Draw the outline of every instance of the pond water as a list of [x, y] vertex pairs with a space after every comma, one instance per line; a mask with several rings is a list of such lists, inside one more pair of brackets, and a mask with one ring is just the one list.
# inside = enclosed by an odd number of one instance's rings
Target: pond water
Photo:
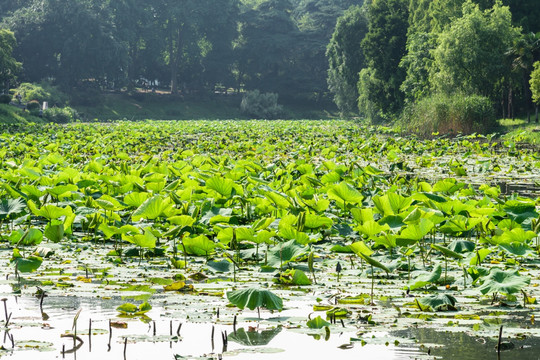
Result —
[[[150, 358], [169, 359], [287, 359], [335, 357], [341, 360], [367, 358], [388, 359], [492, 359], [496, 357], [497, 329], [493, 328], [491, 332], [472, 336], [461, 329], [426, 327], [413, 322], [409, 327], [375, 326], [371, 330], [355, 320], [348, 319], [331, 326], [331, 331], [306, 329], [296, 325], [305, 319], [301, 314], [309, 314], [313, 311], [302, 300], [289, 302], [289, 306], [280, 313], [261, 312], [259, 319], [257, 311], [240, 311], [223, 308], [220, 317], [211, 308], [216, 304], [210, 303], [207, 309], [215, 318], [180, 316], [182, 303], [176, 303], [164, 294], [153, 296], [154, 308], [142, 318], [122, 317], [115, 308], [125, 302], [118, 296], [100, 298], [78, 297], [67, 294], [60, 296], [54, 295], [45, 297], [40, 312], [40, 298], [26, 295], [13, 295], [12, 286], [4, 283], [0, 288], [10, 316], [9, 330], [4, 330], [1, 356], [13, 359], [116, 359], [145, 360]], [[512, 339], [514, 350], [507, 352], [502, 352], [500, 358], [538, 359], [538, 338], [529, 337], [522, 340]], [[61, 335], [72, 332], [75, 316], [81, 310], [77, 320], [77, 334], [81, 341]], [[385, 307], [378, 307], [381, 314], [385, 312]], [[226, 335], [227, 341], [224, 346], [223, 339]]]

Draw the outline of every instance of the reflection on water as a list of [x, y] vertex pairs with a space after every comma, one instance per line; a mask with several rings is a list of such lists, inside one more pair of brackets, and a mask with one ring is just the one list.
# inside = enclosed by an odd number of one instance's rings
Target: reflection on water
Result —
[[[406, 330], [398, 331], [392, 333], [400, 337], [411, 338], [417, 339], [419, 344], [426, 344], [445, 345], [443, 346], [433, 346], [427, 345], [425, 350], [437, 358], [448, 359], [473, 360], [492, 360], [497, 359], [496, 345], [498, 340], [496, 336], [492, 337], [474, 337], [462, 332], [450, 332], [440, 331], [430, 328], [410, 328]], [[515, 346], [513, 350], [509, 351], [502, 351], [499, 360], [536, 360], [540, 359], [540, 354], [539, 349], [540, 343], [537, 338], [528, 338], [523, 340], [511, 339], [511, 341]]]
[[[328, 337], [323, 330], [309, 330], [304, 326], [296, 327], [304, 321], [296, 313], [300, 307], [273, 314], [265, 313], [266, 318], [260, 321], [253, 313], [242, 313], [236, 324], [230, 312], [222, 315], [220, 319], [209, 317], [197, 318], [195, 312], [185, 308], [185, 313], [178, 312], [179, 304], [160, 305], [155, 303], [146, 320], [134, 318], [120, 318], [115, 308], [124, 302], [119, 296], [110, 299], [68, 296], [50, 296], [44, 299], [43, 314], [40, 310], [40, 298], [31, 296], [14, 296], [8, 286], [0, 285], [1, 298], [7, 299], [5, 303], [10, 317], [9, 328], [2, 336], [4, 350], [0, 350], [0, 354], [11, 359], [97, 359], [124, 359], [128, 360], [169, 359], [214, 359], [227, 358], [242, 359], [297, 360], [301, 358], [335, 358], [341, 360], [371, 358], [388, 360], [429, 359], [458, 359], [471, 360], [496, 359], [496, 337], [472, 337], [463, 332], [444, 332], [429, 328], [410, 328], [389, 333], [381, 331], [365, 332], [360, 339], [353, 322], [343, 328], [334, 326]], [[523, 340], [513, 340], [516, 349], [500, 354], [503, 360], [513, 359], [534, 360], [539, 359], [537, 338], [530, 338]], [[82, 309], [77, 322], [77, 338], [64, 336], [73, 329], [75, 314]], [[0, 322], [5, 322], [3, 304], [0, 303]], [[114, 322], [126, 322], [126, 328]]]
[[[93, 360], [97, 358], [108, 359], [125, 359], [136, 360], [183, 358], [192, 359], [217, 359], [221, 358], [248, 359], [297, 359], [306, 357], [316, 359], [322, 354], [326, 357], [335, 357], [341, 360], [356, 359], [366, 357], [389, 360], [419, 358], [424, 354], [416, 348], [372, 343], [370, 338], [363, 347], [361, 342], [350, 342], [356, 335], [352, 328], [341, 333], [334, 330], [326, 341], [324, 335], [318, 341], [304, 333], [286, 329], [278, 324], [262, 326], [250, 318], [239, 319], [235, 333], [231, 319], [211, 322], [194, 323], [181, 319], [168, 319], [161, 308], [154, 308], [148, 315], [152, 320], [146, 323], [138, 319], [119, 319], [115, 308], [123, 302], [120, 298], [109, 300], [52, 296], [45, 299], [43, 308], [49, 316], [48, 320], [43, 320], [39, 307], [39, 297], [16, 297], [10, 294], [5, 302], [11, 315], [8, 332], [4, 332], [3, 350], [0, 354], [13, 359], [66, 359]], [[61, 336], [72, 330], [74, 317], [80, 307], [82, 310], [77, 322], [77, 335], [81, 341]], [[127, 322], [127, 328], [108, 327], [110, 320]], [[223, 338], [227, 346], [223, 346]]]

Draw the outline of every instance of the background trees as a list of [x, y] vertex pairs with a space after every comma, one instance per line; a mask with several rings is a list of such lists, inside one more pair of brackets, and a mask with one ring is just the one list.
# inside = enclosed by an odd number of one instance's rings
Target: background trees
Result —
[[540, 60], [540, 29], [537, 20], [540, 9], [534, 0], [365, 0], [288, 0], [109, 0], [105, 1], [87, 0], [14, 0], [0, 3], [0, 28], [12, 30], [17, 42], [5, 41], [1, 51], [22, 62], [22, 67], [3, 65], [10, 78], [17, 69], [21, 69], [19, 80], [37, 82], [46, 79], [72, 93], [105, 90], [128, 90], [157, 88], [172, 93], [200, 97], [227, 89], [239, 92], [254, 90], [279, 94], [280, 101], [322, 103], [331, 98], [342, 113], [365, 115], [374, 121], [398, 118], [404, 108], [436, 94], [457, 92], [488, 96], [501, 116], [532, 109], [531, 91], [528, 83], [535, 61]]
[[16, 60], [13, 56], [13, 49], [16, 45], [16, 40], [13, 32], [4, 29], [0, 29], [0, 84], [3, 91], [9, 89], [9, 82], [14, 79], [16, 75], [19, 71], [21, 67], [21, 63], [16, 61]]
[[357, 86], [360, 72], [366, 65], [364, 55], [360, 46], [361, 40], [368, 31], [368, 22], [365, 9], [358, 6], [353, 6], [347, 10], [343, 16], [339, 19], [327, 49], [326, 55], [329, 63], [328, 76], [328, 87], [333, 96], [334, 101], [342, 113], [349, 113], [353, 112], [357, 109], [358, 93]]

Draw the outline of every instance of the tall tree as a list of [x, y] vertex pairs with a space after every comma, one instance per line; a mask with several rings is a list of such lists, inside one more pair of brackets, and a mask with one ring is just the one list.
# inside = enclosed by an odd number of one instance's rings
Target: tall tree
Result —
[[408, 24], [408, 0], [377, 0], [368, 5], [368, 32], [362, 41], [361, 45], [368, 67], [362, 70], [358, 83], [359, 101], [359, 109], [373, 121], [379, 121], [397, 114], [400, 111], [404, 97], [399, 88], [405, 77], [405, 70], [398, 65], [405, 53], [405, 49]]
[[9, 84], [15, 77], [20, 70], [22, 64], [16, 60], [13, 56], [13, 50], [16, 45], [16, 40], [14, 34], [10, 31], [6, 29], [0, 29], [0, 83], [2, 86], [3, 90], [9, 89]]
[[240, 37], [236, 45], [238, 77], [239, 83], [244, 85], [249, 89], [258, 89], [263, 92], [274, 92], [289, 95], [295, 91], [294, 73], [296, 54], [296, 49], [299, 43], [300, 33], [297, 24], [293, 21], [291, 14], [293, 7], [290, 0], [264, 0], [253, 7], [245, 7], [241, 15]]
[[59, 0], [33, 0], [31, 4], [12, 13], [4, 22], [13, 29], [20, 43], [16, 51], [25, 65], [25, 75], [28, 80], [37, 81], [47, 77], [54, 77], [59, 82], [68, 87], [75, 86], [82, 80], [91, 78], [98, 81], [117, 78], [126, 64], [126, 49], [115, 34], [107, 4], [88, 0], [79, 0], [67, 2]]
[[334, 32], [327, 48], [326, 55], [328, 59], [328, 87], [333, 96], [334, 101], [342, 113], [347, 113], [356, 112], [357, 106], [358, 92], [357, 88], [359, 77], [359, 73], [366, 65], [363, 53], [361, 47], [361, 42], [368, 30], [368, 21], [364, 9], [358, 6], [353, 6], [347, 10], [343, 16], [339, 18]]
[[[238, 4], [238, 0], [225, 0], [218, 2], [210, 0], [186, 0], [182, 2], [171, 0], [158, 0], [156, 7], [156, 18], [162, 23], [163, 37], [168, 44], [165, 53], [170, 71], [171, 87], [171, 93], [178, 93], [180, 75], [183, 74], [183, 84], [191, 82], [192, 85], [202, 78], [194, 75], [204, 73], [207, 65], [211, 65], [214, 75], [224, 68], [219, 69], [216, 64], [216, 59], [220, 59], [217, 53], [221, 51], [225, 52], [222, 61], [217, 61], [217, 64], [225, 64], [227, 59], [232, 62], [232, 57], [226, 54], [231, 51], [232, 41], [236, 34], [236, 20]], [[205, 59], [210, 62], [205, 64]]]
[[494, 100], [500, 97], [503, 84], [508, 80], [511, 70], [506, 52], [520, 38], [520, 31], [512, 25], [511, 14], [508, 7], [502, 6], [499, 1], [491, 8], [484, 11], [476, 4], [469, 0], [463, 5], [463, 16], [453, 22], [449, 28], [441, 33], [439, 37], [439, 44], [434, 52], [434, 67], [431, 78], [432, 83], [436, 90], [446, 93], [460, 91], [471, 94], [479, 94], [490, 98]]

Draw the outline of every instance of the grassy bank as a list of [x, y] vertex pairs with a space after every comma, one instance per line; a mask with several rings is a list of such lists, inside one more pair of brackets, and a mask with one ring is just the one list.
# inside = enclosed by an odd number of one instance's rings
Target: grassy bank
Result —
[[[224, 119], [248, 119], [240, 110], [241, 95], [215, 95], [203, 97], [191, 98], [158, 93], [137, 93], [133, 95], [123, 94], [107, 94], [102, 96], [93, 103], [86, 105], [76, 105], [72, 106], [87, 120], [96, 120], [103, 121], [123, 119], [134, 120], [152, 119], [157, 120], [178, 120], [201, 119], [217, 120]], [[334, 109], [330, 112], [322, 108], [317, 108], [310, 104], [296, 104], [284, 102], [286, 118], [327, 119], [335, 117]]]
[[25, 124], [31, 122], [44, 122], [41, 118], [31, 115], [28, 111], [24, 111], [14, 106], [9, 105], [5, 104], [0, 104], [0, 124]]

